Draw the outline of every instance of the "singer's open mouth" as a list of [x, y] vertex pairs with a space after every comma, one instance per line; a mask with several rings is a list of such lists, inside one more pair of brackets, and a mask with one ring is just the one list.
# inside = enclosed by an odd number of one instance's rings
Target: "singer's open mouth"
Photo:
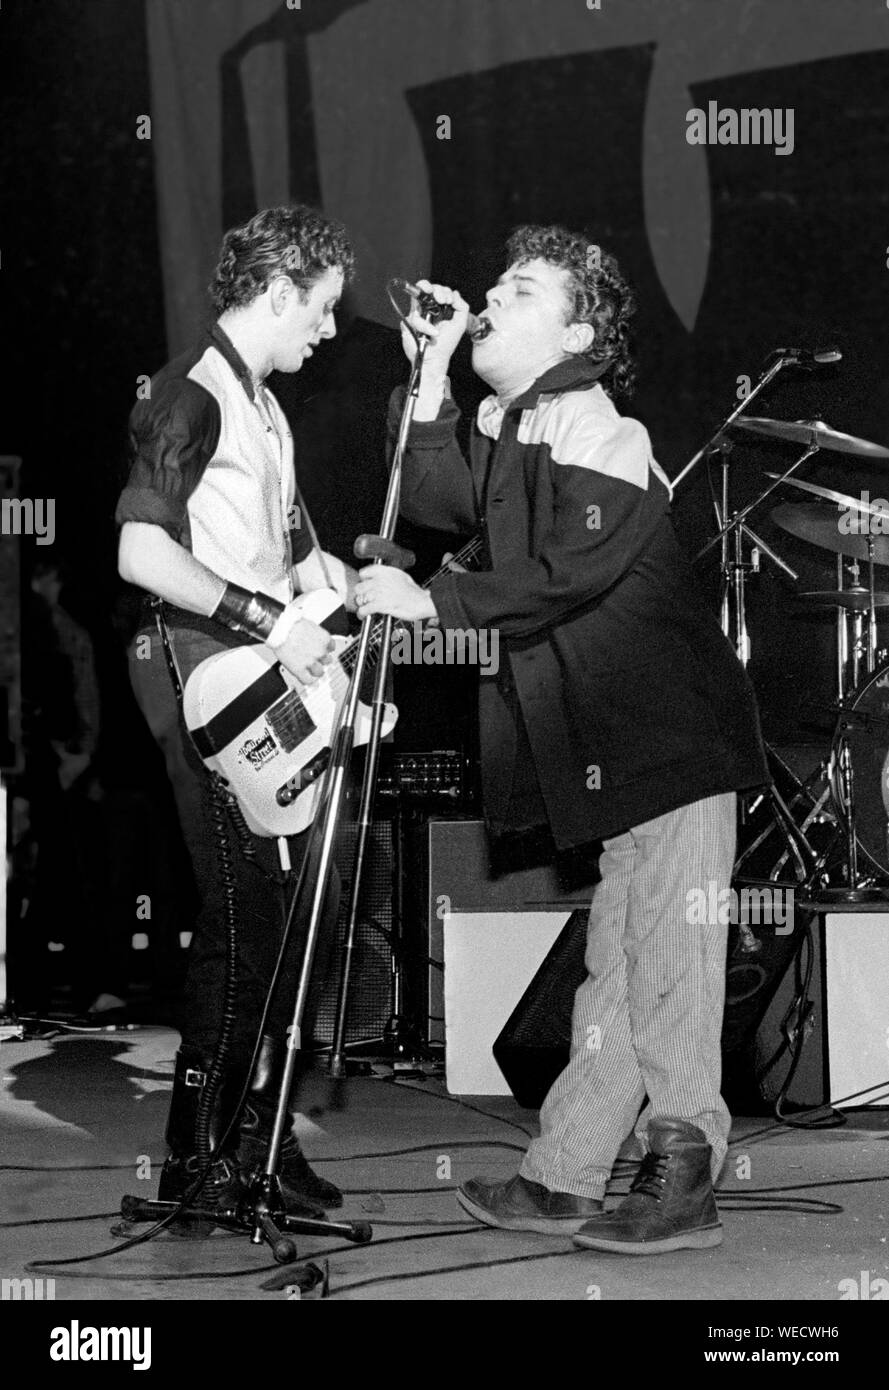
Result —
[[490, 335], [494, 331], [492, 323], [487, 318], [480, 318], [477, 326], [473, 332], [469, 335], [473, 342], [478, 342], [482, 341]]

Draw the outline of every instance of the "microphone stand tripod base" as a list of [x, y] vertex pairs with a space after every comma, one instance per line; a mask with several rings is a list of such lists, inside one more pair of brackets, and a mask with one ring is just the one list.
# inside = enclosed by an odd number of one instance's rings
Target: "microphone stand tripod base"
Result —
[[278, 1179], [263, 1173], [257, 1177], [240, 1202], [235, 1206], [215, 1210], [168, 1201], [147, 1200], [131, 1195], [123, 1196], [121, 1203], [121, 1218], [128, 1224], [159, 1221], [176, 1213], [177, 1218], [191, 1219], [236, 1232], [249, 1233], [253, 1244], [267, 1242], [277, 1263], [288, 1264], [295, 1260], [297, 1252], [296, 1244], [287, 1237], [293, 1233], [324, 1237], [339, 1237], [357, 1244], [369, 1243], [373, 1237], [373, 1227], [366, 1221], [347, 1222], [287, 1214], [284, 1209]]

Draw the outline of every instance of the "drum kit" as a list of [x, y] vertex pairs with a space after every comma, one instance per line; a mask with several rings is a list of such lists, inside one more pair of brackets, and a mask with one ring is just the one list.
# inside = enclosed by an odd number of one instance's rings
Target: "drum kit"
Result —
[[[888, 447], [838, 431], [819, 420], [795, 421], [743, 416], [745, 400], [676, 479], [680, 481], [701, 458], [722, 456], [722, 499], [713, 498], [718, 531], [696, 556], [698, 560], [718, 544], [721, 548], [721, 622], [743, 665], [748, 663], [751, 649], [745, 610], [745, 582], [765, 555], [796, 582], [800, 576], [746, 524], [749, 515], [783, 484], [804, 495], [805, 500], [779, 503], [769, 516], [783, 532], [836, 556], [836, 588], [797, 593], [801, 609], [836, 613], [836, 724], [829, 757], [805, 784], [767, 744], [774, 784], [769, 793], [746, 805], [736, 876], [748, 881], [781, 882], [791, 870], [799, 906], [859, 909], [889, 902], [889, 663], [878, 645], [878, 616], [889, 607], [889, 502], [809, 483], [792, 476], [803, 463], [822, 449], [872, 463], [889, 464]], [[767, 473], [768, 484], [752, 502], [733, 512], [729, 502], [729, 455], [735, 445], [728, 432], [733, 430], [803, 447], [803, 453], [783, 473]], [[774, 367], [764, 374], [751, 396], [774, 375]]]

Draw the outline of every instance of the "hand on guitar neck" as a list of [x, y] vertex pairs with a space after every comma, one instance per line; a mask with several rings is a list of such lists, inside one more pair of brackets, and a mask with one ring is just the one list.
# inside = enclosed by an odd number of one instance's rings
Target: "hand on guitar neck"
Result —
[[330, 635], [324, 628], [307, 618], [302, 618], [296, 621], [282, 644], [275, 648], [275, 654], [279, 663], [303, 685], [310, 685], [325, 674], [325, 670], [334, 659], [334, 644]]

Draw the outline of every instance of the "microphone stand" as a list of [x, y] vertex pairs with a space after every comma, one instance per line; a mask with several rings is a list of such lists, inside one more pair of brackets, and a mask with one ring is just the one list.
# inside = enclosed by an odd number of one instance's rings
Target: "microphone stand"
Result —
[[[371, 728], [367, 747], [357, 827], [357, 836], [335, 1030], [330, 1062], [330, 1075], [340, 1080], [345, 1074], [345, 1036], [349, 987], [358, 921], [361, 882], [375, 796], [385, 692], [389, 668], [393, 618], [386, 614], [382, 619], [379, 656], [374, 685]], [[376, 536], [364, 535], [356, 540], [354, 550], [359, 559], [372, 559], [373, 564], [392, 563], [408, 569], [415, 558], [392, 541], [399, 512], [403, 458], [416, 407], [424, 361], [429, 338], [415, 334], [417, 346], [399, 426], [380, 534]], [[397, 1032], [404, 1026], [400, 1016], [400, 972], [395, 972], [396, 995], [390, 1027]], [[361, 640], [373, 622], [370, 617], [365, 620]], [[357, 664], [361, 664], [361, 649]]]
[[790, 360], [782, 355], [760, 377], [757, 383], [750, 392], [726, 418], [710, 438], [692, 457], [686, 465], [671, 483], [674, 491], [692, 471], [704, 456], [711, 452], [726, 429], [730, 428], [749, 405], [774, 378], [784, 366], [789, 364]]
[[[312, 967], [334, 860], [334, 851], [346, 788], [346, 777], [354, 745], [354, 733], [359, 710], [360, 692], [370, 653], [377, 616], [370, 614], [363, 620], [356, 657], [323, 783], [320, 828], [312, 835], [321, 845], [298, 987], [288, 1038], [288, 1050], [265, 1168], [255, 1182], [248, 1199], [253, 1211], [252, 1244], [268, 1241], [277, 1259], [285, 1263], [296, 1256], [291, 1241], [283, 1242], [279, 1231], [281, 1198], [277, 1171], [280, 1151], [289, 1118], [289, 1102], [301, 1040], [302, 1021], [310, 987]], [[428, 339], [420, 338], [411, 373], [379, 536], [360, 536], [355, 544], [356, 554], [376, 564], [413, 561], [392, 542], [400, 504], [402, 458], [416, 403]], [[367, 747], [350, 907], [352, 947], [357, 919], [358, 895], [373, 801], [383, 718], [393, 619], [388, 615], [382, 624], [379, 659], [375, 680], [370, 737]], [[318, 1223], [287, 1216], [285, 1229], [317, 1232]], [[362, 1243], [372, 1237], [369, 1224], [357, 1222], [352, 1238]], [[342, 1223], [325, 1223], [331, 1233], [341, 1234]]]

